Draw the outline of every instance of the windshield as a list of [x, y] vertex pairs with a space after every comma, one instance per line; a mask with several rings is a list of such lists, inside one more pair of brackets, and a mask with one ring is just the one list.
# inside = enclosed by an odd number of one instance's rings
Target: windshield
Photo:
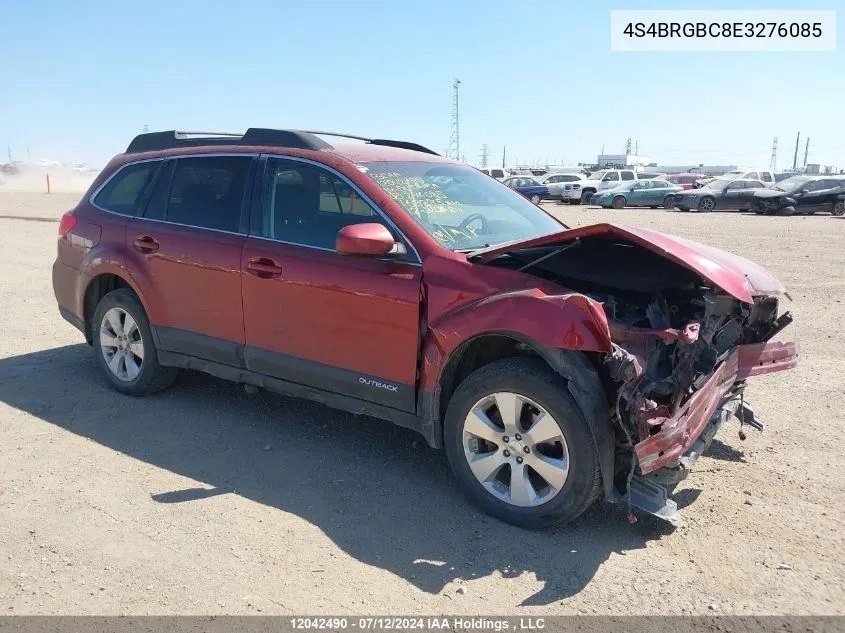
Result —
[[607, 172], [609, 170], [602, 170], [604, 171], [600, 171], [592, 173], [587, 177], [591, 180], [601, 180]]
[[795, 192], [811, 180], [811, 178], [805, 177], [791, 177], [773, 185], [770, 188], [786, 192]]
[[560, 231], [566, 227], [515, 191], [468, 166], [428, 162], [370, 162], [361, 167], [386, 193], [443, 246], [452, 250], [473, 250], [513, 240], [527, 239]]

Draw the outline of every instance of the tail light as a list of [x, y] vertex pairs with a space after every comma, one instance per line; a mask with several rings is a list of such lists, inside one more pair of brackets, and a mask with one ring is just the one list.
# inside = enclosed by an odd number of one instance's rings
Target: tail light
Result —
[[61, 218], [58, 231], [59, 237], [63, 237], [75, 227], [77, 223], [77, 219], [74, 215], [72, 211], [65, 212]]

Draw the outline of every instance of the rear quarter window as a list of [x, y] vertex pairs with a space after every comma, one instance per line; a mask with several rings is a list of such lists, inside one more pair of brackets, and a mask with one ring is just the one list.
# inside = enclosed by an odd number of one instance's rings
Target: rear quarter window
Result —
[[136, 215], [142, 194], [150, 182], [161, 161], [148, 161], [142, 163], [130, 164], [119, 170], [93, 198], [93, 203], [97, 206], [110, 212], [125, 215]]

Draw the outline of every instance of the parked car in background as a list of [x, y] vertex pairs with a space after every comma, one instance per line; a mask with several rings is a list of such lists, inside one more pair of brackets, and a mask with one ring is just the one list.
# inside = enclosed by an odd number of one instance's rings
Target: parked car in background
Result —
[[723, 174], [718, 178], [731, 179], [737, 179], [758, 180], [764, 183], [766, 187], [776, 182], [774, 173], [769, 170], [753, 170], [738, 169]]
[[564, 182], [571, 182], [582, 179], [586, 176], [582, 173], [548, 173], [535, 178], [539, 183], [547, 185]]
[[571, 183], [569, 186], [565, 185], [562, 192], [563, 200], [576, 203], [587, 204], [593, 194], [606, 189], [611, 189], [626, 181], [639, 180], [636, 172], [631, 169], [607, 169], [594, 172], [578, 183]]
[[532, 203], [537, 204], [544, 199], [548, 199], [550, 195], [549, 188], [545, 185], [539, 183], [536, 178], [525, 176], [517, 176], [504, 179], [503, 184], [518, 192], [527, 198], [531, 200]]
[[563, 196], [563, 190], [565, 185], [573, 183], [579, 183], [587, 178], [582, 174], [554, 174], [549, 176], [550, 180], [540, 183], [548, 185], [551, 199], [561, 200]]
[[711, 176], [712, 177], [705, 177], [695, 181], [692, 184], [692, 189], [696, 189], [700, 188], [713, 181], [716, 178]]
[[[743, 398], [747, 378], [793, 368], [799, 360], [796, 343], [773, 340], [793, 319], [780, 305], [787, 288], [766, 269], [737, 255], [647, 229], [604, 224], [572, 228], [473, 168], [444, 158], [414, 143], [374, 139], [330, 144], [314, 132], [250, 129], [245, 134], [201, 138], [171, 131], [141, 134], [106, 166], [76, 207], [61, 217], [52, 280], [60, 314], [84, 334], [102, 377], [118, 393], [141, 397], [168, 388], [185, 368], [395, 423], [420, 433], [431, 447], [445, 450], [455, 484], [485, 512], [515, 525], [537, 528], [575, 519], [599, 499], [640, 507], [677, 526], [680, 516], [671, 495], [731, 415], [758, 429], [763, 427]], [[99, 406], [142, 407], [96, 387]], [[154, 405], [176, 419], [184, 395]], [[295, 434], [281, 441], [286, 452], [309, 449]], [[368, 422], [355, 429], [357, 436], [382, 432]], [[304, 504], [321, 489], [299, 491]], [[337, 480], [339, 495], [357, 483]], [[132, 432], [130, 414], [119, 432]], [[413, 471], [404, 464], [392, 475]], [[177, 430], [189, 436], [199, 428]]]
[[842, 205], [842, 195], [845, 191], [845, 176], [795, 176], [777, 183], [763, 191], [755, 192], [753, 207], [756, 213], [766, 215], [776, 215], [811, 214], [819, 212], [828, 212], [835, 215], [842, 215], [845, 210]]
[[660, 177], [660, 178], [672, 184], [680, 187], [684, 190], [686, 190], [694, 188], [695, 183], [705, 178], [703, 174], [686, 172], [686, 173], [667, 174]]
[[765, 184], [758, 180], [724, 178], [720, 177], [712, 180], [700, 188], [683, 191], [675, 196], [675, 206], [682, 211], [694, 210], [700, 212], [709, 212], [714, 210], [735, 209], [746, 211], [754, 207], [754, 191], [765, 188]]
[[502, 181], [508, 176], [504, 169], [496, 168], [483, 168], [479, 170], [485, 174], [494, 178], [497, 180]]
[[638, 180], [623, 184], [613, 189], [603, 191], [591, 196], [590, 203], [607, 208], [621, 209], [627, 206], [648, 206], [652, 208], [662, 207], [669, 209], [674, 208], [674, 195], [682, 191], [681, 188], [666, 181], [658, 179], [649, 179], [645, 180]]

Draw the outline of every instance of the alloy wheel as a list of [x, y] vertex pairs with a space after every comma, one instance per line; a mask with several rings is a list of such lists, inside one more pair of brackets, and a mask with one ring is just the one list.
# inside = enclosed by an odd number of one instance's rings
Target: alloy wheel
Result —
[[107, 311], [103, 318], [100, 329], [100, 345], [103, 356], [109, 369], [115, 377], [124, 382], [130, 382], [136, 379], [141, 372], [144, 356], [144, 345], [140, 330], [134, 318], [124, 309], [116, 307]]
[[478, 481], [490, 494], [512, 506], [531, 507], [546, 503], [556, 496], [565, 484], [569, 469], [569, 456], [567, 444], [560, 426], [551, 414], [530, 398], [513, 392], [497, 392], [484, 397], [473, 406], [463, 423], [463, 442], [464, 454], [470, 469]]

